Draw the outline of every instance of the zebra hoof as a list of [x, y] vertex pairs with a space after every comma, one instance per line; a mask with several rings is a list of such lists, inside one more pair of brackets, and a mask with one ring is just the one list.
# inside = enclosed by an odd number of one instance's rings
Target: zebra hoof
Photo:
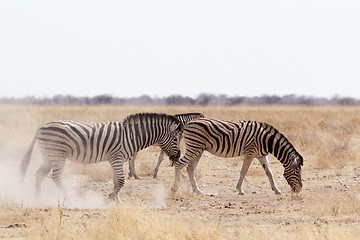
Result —
[[197, 196], [203, 196], [207, 194], [203, 194], [205, 193], [200, 190], [195, 190], [194, 189], [193, 194], [199, 195]]
[[240, 192], [239, 190], [239, 195], [245, 195], [245, 193], [242, 189]]
[[122, 203], [118, 196], [112, 193], [111, 193], [107, 199], [105, 199], [105, 203], [107, 204], [112, 203]]
[[134, 179], [138, 179], [140, 178], [136, 175], [130, 174], [128, 175], [128, 179], [132, 179], [130, 178], [134, 177]]
[[134, 177], [134, 179], [139, 179], [139, 178], [137, 174], [132, 174], [134, 173], [129, 172], [128, 177], [128, 179], [132, 179], [130, 178]]

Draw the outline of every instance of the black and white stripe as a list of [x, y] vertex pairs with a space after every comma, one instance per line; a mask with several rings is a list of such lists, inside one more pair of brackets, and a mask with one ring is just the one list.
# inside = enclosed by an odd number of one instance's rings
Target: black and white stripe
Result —
[[[200, 118], [204, 118], [204, 115], [201, 113], [187, 113], [183, 114], [178, 114], [174, 115], [180, 122], [182, 126], [183, 126], [188, 122], [192, 120]], [[136, 152], [129, 160], [129, 177], [130, 179], [133, 175], [135, 179], [139, 179], [138, 175], [136, 174], [135, 167], [135, 161], [137, 154]], [[159, 156], [156, 168], [155, 167], [153, 178], [157, 178], [157, 174], [161, 163], [163, 160], [165, 152], [161, 150]]]
[[180, 122], [183, 126], [188, 123], [188, 122], [193, 120], [196, 119], [200, 118], [204, 118], [204, 115], [201, 113], [185, 113], [183, 114], [176, 114], [174, 115]]
[[64, 164], [66, 159], [80, 163], [87, 164], [96, 163], [104, 161], [108, 161], [112, 167], [114, 172], [114, 189], [110, 196], [112, 198], [117, 199], [119, 191], [124, 184], [123, 162], [138, 151], [154, 144], [158, 144], [165, 153], [173, 160], [177, 160], [180, 155], [180, 151], [178, 147], [179, 136], [181, 131], [181, 125], [178, 119], [173, 116], [162, 114], [144, 113], [129, 116], [122, 122], [94, 123], [70, 121], [55, 121], [47, 123], [39, 128], [28, 150], [23, 159], [21, 166], [21, 171], [24, 178], [25, 174], [30, 161], [31, 155], [35, 143], [37, 140], [45, 161], [38, 170], [36, 174], [36, 190], [39, 195], [40, 191], [40, 185], [47, 174], [53, 169], [52, 174], [52, 179], [63, 193], [65, 193], [62, 184], [62, 173], [64, 168]]
[[272, 189], [277, 194], [281, 194], [275, 183], [268, 163], [267, 155], [270, 153], [280, 161], [284, 167], [284, 176], [294, 192], [300, 192], [302, 188], [301, 171], [301, 167], [303, 164], [303, 159], [286, 137], [273, 127], [267, 124], [254, 121], [228, 121], [202, 118], [191, 121], [184, 126], [183, 135], [186, 147], [186, 153], [175, 163], [175, 181], [172, 190], [173, 194], [177, 191], [180, 181], [180, 172], [183, 167], [188, 164], [187, 170], [189, 175], [192, 187], [195, 192], [201, 193], [195, 181], [195, 169], [202, 154], [205, 150], [217, 156], [226, 158], [244, 155], [245, 157], [242, 167], [239, 180], [236, 187], [240, 194], [245, 194], [241, 188], [244, 178], [253, 159], [258, 158], [262, 165], [269, 179]]

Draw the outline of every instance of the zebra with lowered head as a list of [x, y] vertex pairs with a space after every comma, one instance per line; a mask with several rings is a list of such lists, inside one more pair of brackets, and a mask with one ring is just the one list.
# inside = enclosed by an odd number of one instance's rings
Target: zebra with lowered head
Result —
[[242, 184], [249, 167], [253, 159], [256, 158], [260, 161], [270, 182], [273, 191], [277, 194], [281, 194], [275, 183], [272, 173], [270, 169], [267, 156], [270, 152], [273, 155], [281, 162], [284, 167], [284, 176], [291, 188], [293, 192], [299, 193], [302, 189], [301, 168], [303, 164], [303, 158], [285, 136], [268, 124], [254, 121], [228, 121], [202, 118], [194, 120], [186, 124], [183, 130], [183, 135], [186, 147], [185, 155], [175, 162], [175, 180], [171, 190], [173, 194], [178, 190], [180, 182], [180, 170], [188, 163], [187, 169], [191, 183], [194, 192], [201, 193], [195, 180], [195, 169], [202, 154], [205, 150], [217, 156], [226, 158], [244, 155], [245, 157], [240, 174], [240, 177], [236, 187], [240, 194], [244, 194], [242, 188]]
[[66, 159], [80, 163], [86, 164], [97, 163], [103, 161], [108, 161], [113, 169], [113, 179], [114, 187], [113, 191], [109, 196], [110, 199], [118, 200], [118, 193], [123, 186], [125, 181], [123, 170], [123, 162], [129, 158], [136, 152], [149, 146], [154, 144], [158, 144], [171, 160], [176, 161], [180, 156], [180, 152], [178, 144], [180, 134], [182, 126], [177, 118], [173, 116], [163, 114], [147, 113], [139, 113], [141, 114], [130, 115], [122, 122], [93, 123], [70, 121], [55, 121], [47, 123], [38, 129], [21, 163], [21, 172], [24, 177], [31, 158], [31, 154], [35, 143], [37, 140], [42, 153], [44, 162], [36, 172], [36, 192], [39, 196], [42, 182], [52, 168], [52, 179], [66, 197], [66, 194], [62, 184], [62, 175]]
[[[200, 118], [204, 118], [204, 115], [201, 113], [186, 113], [184, 114], [176, 114], [174, 115], [180, 122], [183, 126], [188, 122], [192, 120]], [[139, 179], [139, 178], [135, 171], [135, 161], [137, 154], [136, 152], [129, 160], [129, 177], [130, 179], [133, 175], [135, 179]], [[161, 150], [159, 156], [156, 168], [155, 167], [153, 178], [155, 179], [157, 178], [157, 174], [161, 163], [163, 161], [164, 155], [165, 154], [163, 150]], [[180, 141], [181, 139], [181, 133], [180, 135]]]

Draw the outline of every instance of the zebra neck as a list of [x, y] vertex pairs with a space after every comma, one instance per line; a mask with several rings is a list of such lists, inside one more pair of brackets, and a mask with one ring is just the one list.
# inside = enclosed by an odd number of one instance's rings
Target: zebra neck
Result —
[[288, 164], [288, 160], [291, 153], [292, 154], [295, 150], [295, 149], [291, 143], [290, 143], [286, 137], [276, 130], [274, 129], [276, 131], [272, 131], [272, 135], [268, 138], [268, 152], [269, 152], [277, 158], [284, 166]]

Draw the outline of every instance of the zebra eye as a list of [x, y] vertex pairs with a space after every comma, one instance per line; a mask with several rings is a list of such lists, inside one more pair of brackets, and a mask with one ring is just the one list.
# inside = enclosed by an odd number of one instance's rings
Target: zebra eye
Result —
[[291, 166], [293, 169], [297, 169], [298, 167], [298, 163], [296, 159], [294, 159], [291, 165]]

